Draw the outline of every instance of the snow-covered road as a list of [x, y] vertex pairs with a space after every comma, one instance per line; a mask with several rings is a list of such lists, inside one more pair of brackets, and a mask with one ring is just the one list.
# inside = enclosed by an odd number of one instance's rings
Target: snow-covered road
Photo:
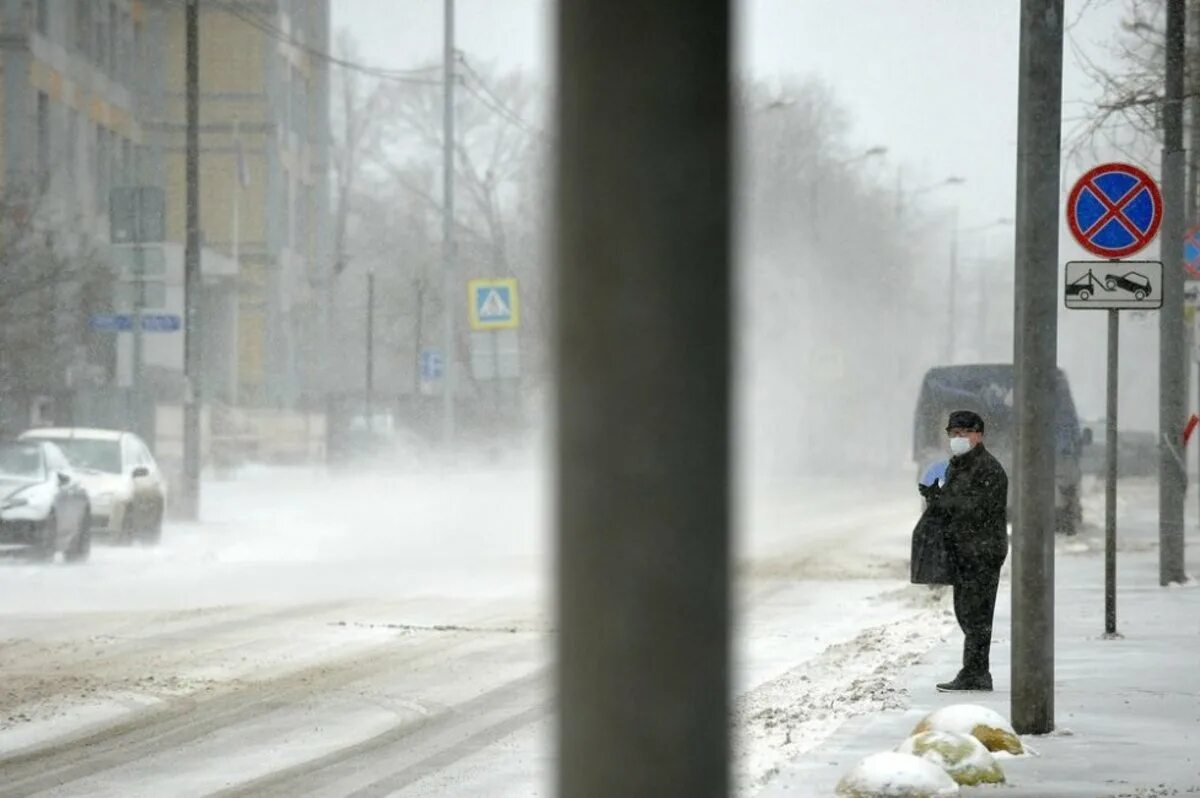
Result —
[[[80, 567], [0, 564], [0, 795], [297, 795], [514, 796], [551, 795], [552, 739], [549, 483], [538, 470], [328, 476], [319, 471], [263, 469], [207, 484], [202, 525], [170, 525], [157, 549], [96, 547], [92, 562]], [[820, 742], [847, 717], [899, 701], [891, 676], [947, 634], [952, 624], [941, 595], [905, 585], [908, 537], [917, 507], [908, 479], [871, 487], [835, 481], [766, 484], [740, 498], [735, 705], [738, 779], [742, 794], [754, 794], [789, 759]]]

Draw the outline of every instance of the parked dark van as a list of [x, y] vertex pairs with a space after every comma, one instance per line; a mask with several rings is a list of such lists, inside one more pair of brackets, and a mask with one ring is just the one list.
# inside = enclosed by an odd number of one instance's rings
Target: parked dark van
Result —
[[[945, 427], [949, 413], [954, 410], [972, 410], [984, 417], [986, 428], [985, 446], [998, 458], [1010, 476], [1010, 508], [1014, 481], [1012, 470], [1014, 443], [1014, 368], [1007, 364], [972, 364], [933, 368], [926, 374], [921, 387], [914, 417], [913, 455], [920, 475], [932, 463], [949, 457]], [[1082, 430], [1065, 373], [1058, 369], [1056, 381], [1054, 440], [1056, 448], [1056, 527], [1059, 532], [1073, 534], [1078, 531], [1081, 521], [1080, 492], [1082, 449], [1091, 442], [1090, 430]]]

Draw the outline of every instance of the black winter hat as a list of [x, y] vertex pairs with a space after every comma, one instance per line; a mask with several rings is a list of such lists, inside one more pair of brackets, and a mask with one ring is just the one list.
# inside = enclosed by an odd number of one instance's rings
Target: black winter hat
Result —
[[983, 433], [985, 428], [984, 422], [981, 416], [972, 411], [961, 410], [950, 413], [946, 431], [953, 429], [963, 429]]

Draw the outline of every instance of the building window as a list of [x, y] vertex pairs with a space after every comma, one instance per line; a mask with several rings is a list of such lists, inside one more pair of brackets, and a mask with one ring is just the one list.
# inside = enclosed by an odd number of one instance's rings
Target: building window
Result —
[[303, 142], [307, 126], [307, 82], [298, 71], [293, 69], [291, 85], [292, 100], [291, 119], [291, 128]]
[[121, 143], [121, 182], [125, 185], [133, 185], [138, 182], [135, 175], [136, 167], [132, 143], [129, 139], [122, 138]]
[[121, 18], [121, 82], [129, 86], [133, 83], [134, 45], [133, 27], [130, 14], [122, 11]]
[[86, 57], [90, 57], [92, 34], [92, 20], [90, 0], [76, 0], [74, 19], [74, 44], [76, 49]]
[[[77, 155], [78, 123], [79, 113], [73, 108], [69, 108], [67, 112], [67, 127], [65, 149], [65, 166], [67, 175], [73, 181], [77, 173]], [[68, 194], [73, 195], [73, 185], [68, 188]]]
[[305, 41], [309, 39], [308, 32], [308, 17], [307, 0], [300, 0], [300, 2], [294, 2], [289, 4], [289, 10], [291, 17], [290, 31], [293, 39], [300, 41]]
[[109, 51], [108, 56], [109, 72], [112, 77], [119, 80], [119, 54], [121, 37], [120, 16], [116, 4], [112, 2], [109, 6]]
[[305, 186], [303, 190], [297, 208], [297, 248], [304, 251], [306, 255], [310, 255], [312, 251], [313, 232], [311, 228], [311, 220], [313, 211], [314, 193], [313, 188]]
[[282, 246], [286, 247], [290, 247], [292, 240], [292, 222], [293, 218], [292, 203], [291, 178], [285, 170], [282, 178], [283, 190], [282, 194], [281, 223]]
[[49, 37], [49, 13], [48, 4], [49, 0], [37, 0], [36, 5], [36, 24], [37, 30], [43, 37]]
[[38, 92], [36, 117], [37, 131], [37, 179], [40, 192], [44, 191], [48, 182], [50, 167], [50, 145], [51, 141], [49, 96], [43, 92]]
[[96, 134], [95, 180], [96, 190], [96, 202], [99, 214], [108, 214], [108, 198], [111, 179], [109, 145], [109, 132], [101, 125], [96, 125]]
[[105, 60], [108, 49], [107, 13], [105, 6], [97, 8], [93, 20], [94, 37], [93, 56], [94, 62], [103, 72], [106, 68]]

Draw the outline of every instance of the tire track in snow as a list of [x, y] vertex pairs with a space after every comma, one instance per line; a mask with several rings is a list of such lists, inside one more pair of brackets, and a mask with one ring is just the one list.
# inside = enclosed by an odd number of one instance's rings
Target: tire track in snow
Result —
[[335, 690], [401, 666], [444, 657], [448, 652], [472, 642], [473, 637], [447, 632], [397, 650], [393, 642], [340, 659], [323, 661], [265, 682], [237, 685], [205, 700], [187, 697], [169, 702], [166, 706], [142, 712], [103, 729], [57, 740], [50, 744], [0, 759], [0, 796], [23, 796], [71, 783], [164, 751], [174, 751], [216, 731], [277, 710], [282, 706], [300, 702], [318, 692]]
[[[529, 674], [507, 682], [476, 697], [428, 717], [403, 722], [370, 738], [314, 759], [241, 784], [215, 794], [221, 798], [256, 798], [260, 796], [283, 796], [328, 794], [358, 798], [377, 798], [391, 794], [432, 774], [442, 770], [546, 716], [553, 709], [547, 697], [550, 668], [542, 667]], [[396, 770], [396, 762], [406, 763]]]
[[115, 691], [129, 690], [140, 679], [164, 677], [181, 662], [198, 662], [201, 658], [226, 656], [244, 648], [260, 645], [257, 640], [226, 639], [231, 635], [292, 620], [330, 615], [352, 606], [352, 601], [307, 604], [285, 608], [238, 614], [230, 618], [226, 612], [220, 617], [137, 637], [121, 638], [121, 629], [136, 630], [138, 623], [125, 624], [109, 632], [90, 635], [85, 641], [48, 641], [36, 644], [32, 651], [26, 646], [4, 650], [5, 659], [14, 663], [0, 687], [0, 714], [11, 714], [34, 705], [61, 704], [68, 695], [83, 692], [99, 699]]
[[[224, 795], [309, 794], [315, 787], [324, 786], [341, 796], [348, 777], [357, 781], [351, 788], [360, 796], [385, 795], [446, 769], [485, 746], [493, 744], [544, 717], [550, 711], [544, 669], [502, 685], [471, 701], [458, 703], [427, 718], [412, 718], [364, 741], [229, 788]], [[0, 796], [55, 788], [137, 762], [140, 758], [178, 751], [204, 737], [350, 683], [375, 675], [400, 662], [395, 653], [370, 656], [367, 663], [328, 661], [287, 676], [204, 699], [177, 701], [161, 711], [152, 711], [94, 734], [63, 740], [27, 755], [0, 759]], [[753, 604], [799, 579], [812, 578], [808, 571], [815, 553], [852, 547], [864, 528], [896, 517], [890, 508], [839, 521], [820, 521], [783, 549], [742, 559], [748, 575], [764, 578], [746, 580], [748, 604]], [[433, 660], [445, 656], [454, 646], [430, 646], [424, 654]], [[877, 578], [881, 574], [857, 573], [847, 578]], [[397, 770], [398, 753], [408, 753], [407, 761]]]

